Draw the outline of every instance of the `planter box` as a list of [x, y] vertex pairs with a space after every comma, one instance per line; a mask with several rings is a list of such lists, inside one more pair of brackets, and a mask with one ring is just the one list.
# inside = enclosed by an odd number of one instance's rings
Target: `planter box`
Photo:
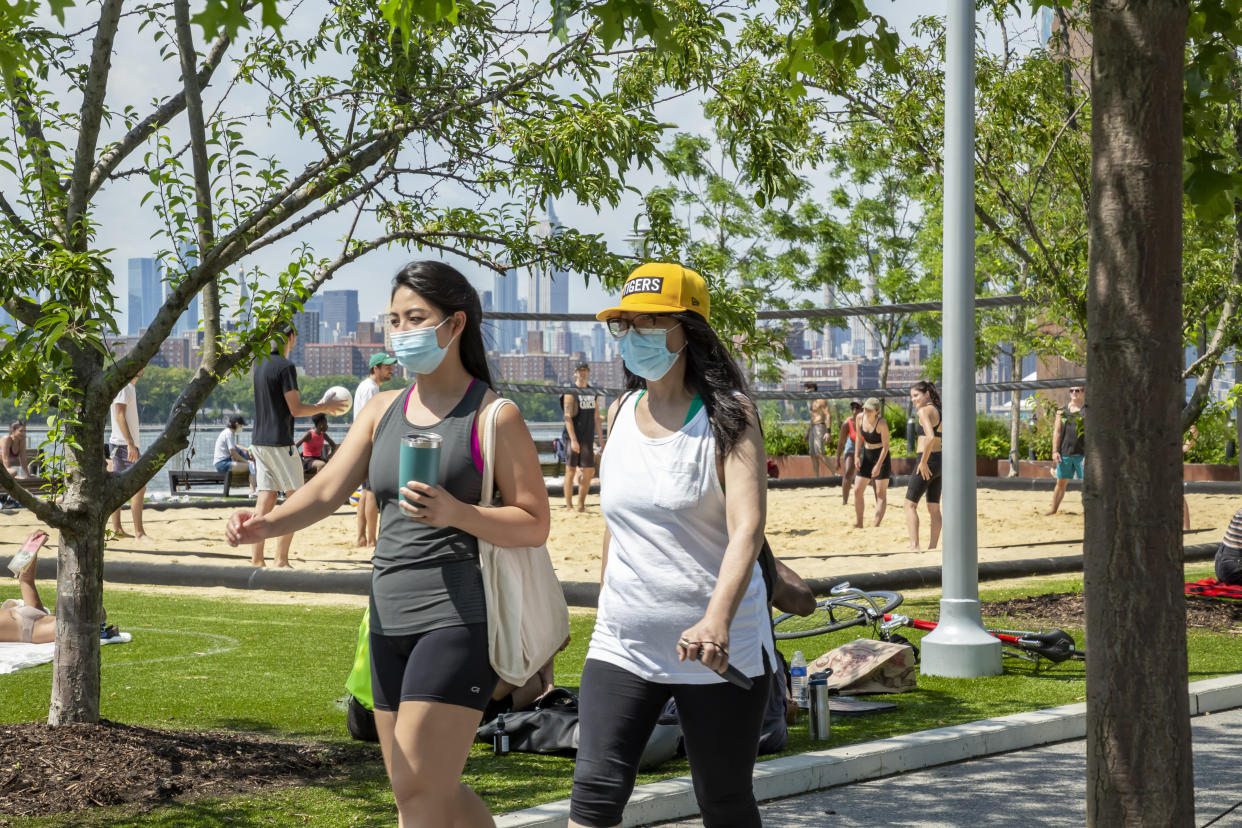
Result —
[[[1226, 482], [1239, 481], [1239, 467], [1233, 464], [1183, 464], [1183, 481], [1203, 481]], [[1030, 461], [1021, 459], [1018, 468], [1018, 477], [1052, 477], [1054, 464], [1051, 460]], [[996, 476], [1005, 477], [1009, 476], [1010, 464], [1007, 459], [997, 460]]]

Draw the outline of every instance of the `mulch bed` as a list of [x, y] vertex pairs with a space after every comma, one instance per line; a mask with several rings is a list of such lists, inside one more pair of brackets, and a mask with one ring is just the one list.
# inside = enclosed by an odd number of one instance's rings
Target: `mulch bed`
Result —
[[177, 799], [245, 792], [310, 778], [321, 778], [360, 760], [359, 750], [344, 746], [330, 746], [284, 742], [244, 734], [220, 732], [165, 731], [104, 721], [100, 725], [74, 724], [53, 728], [44, 723], [0, 724], [0, 816], [42, 816], [96, 807], [135, 804], [148, 806]]
[[[989, 617], [1008, 617], [1039, 621], [1043, 626], [1081, 628], [1084, 624], [1084, 599], [1081, 593], [1062, 593], [1024, 597], [981, 604], [982, 614]], [[1223, 631], [1242, 631], [1242, 601], [1226, 600], [1196, 596], [1187, 596], [1187, 626]]]

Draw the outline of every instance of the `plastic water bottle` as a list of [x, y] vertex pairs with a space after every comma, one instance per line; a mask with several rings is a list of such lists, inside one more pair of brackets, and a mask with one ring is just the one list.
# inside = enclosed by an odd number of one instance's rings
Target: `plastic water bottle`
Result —
[[791, 689], [793, 699], [800, 708], [808, 708], [808, 684], [807, 663], [801, 651], [796, 651], [790, 663]]
[[497, 727], [493, 738], [494, 754], [500, 756], [508, 755], [510, 753], [509, 744], [509, 736], [505, 729], [504, 714], [497, 715]]

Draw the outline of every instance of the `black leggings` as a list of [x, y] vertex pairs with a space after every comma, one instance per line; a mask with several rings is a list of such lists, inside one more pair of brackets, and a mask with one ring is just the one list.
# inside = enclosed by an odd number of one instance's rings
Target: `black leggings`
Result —
[[703, 685], [663, 684], [647, 681], [623, 669], [602, 661], [588, 658], [583, 669], [579, 698], [579, 744], [575, 766], [570, 818], [581, 825], [599, 828], [621, 824], [625, 804], [632, 793], [640, 757], [669, 696], [676, 700], [696, 796], [705, 828], [757, 828], [762, 825], [751, 785], [761, 726], [771, 680], [757, 677], [749, 691], [724, 682]]

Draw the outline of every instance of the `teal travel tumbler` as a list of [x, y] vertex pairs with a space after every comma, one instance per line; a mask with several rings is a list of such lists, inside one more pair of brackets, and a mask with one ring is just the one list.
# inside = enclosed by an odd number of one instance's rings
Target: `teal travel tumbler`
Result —
[[442, 439], [440, 435], [428, 432], [409, 432], [402, 437], [399, 461], [399, 488], [407, 486], [409, 481], [417, 481], [433, 486], [438, 485], [438, 473], [440, 461]]

